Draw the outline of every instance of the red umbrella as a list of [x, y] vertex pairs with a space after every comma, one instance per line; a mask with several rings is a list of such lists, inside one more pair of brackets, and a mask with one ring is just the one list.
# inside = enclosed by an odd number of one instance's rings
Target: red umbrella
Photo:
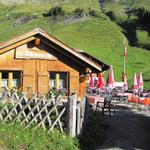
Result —
[[114, 88], [114, 77], [113, 68], [114, 67], [110, 66], [109, 73], [107, 79], [107, 86], [111, 88]]
[[138, 87], [141, 92], [143, 92], [144, 85], [143, 80], [142, 73], [140, 72], [138, 80]]
[[127, 79], [126, 75], [127, 74], [123, 73], [123, 87], [124, 91], [128, 90]]
[[94, 79], [92, 73], [90, 75], [90, 80], [89, 87], [92, 88], [94, 87]]
[[138, 91], [138, 85], [136, 73], [134, 75], [134, 82], [132, 86], [132, 91], [135, 93], [139, 92]]
[[104, 86], [104, 81], [101, 73], [99, 73], [98, 75], [97, 86], [96, 84], [97, 88], [103, 88]]

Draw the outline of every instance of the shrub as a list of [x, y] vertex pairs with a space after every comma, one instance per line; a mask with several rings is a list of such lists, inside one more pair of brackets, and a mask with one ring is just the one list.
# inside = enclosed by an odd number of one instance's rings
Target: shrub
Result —
[[92, 16], [96, 17], [99, 16], [97, 12], [94, 10], [89, 8], [89, 12], [87, 13], [91, 16]]
[[52, 7], [49, 11], [49, 12], [43, 14], [44, 17], [51, 16], [49, 17], [54, 16], [64, 16], [65, 14], [65, 12], [62, 7], [58, 6], [54, 7]]
[[76, 8], [74, 11], [75, 16], [80, 17], [82, 17], [84, 14], [84, 9], [80, 8]]

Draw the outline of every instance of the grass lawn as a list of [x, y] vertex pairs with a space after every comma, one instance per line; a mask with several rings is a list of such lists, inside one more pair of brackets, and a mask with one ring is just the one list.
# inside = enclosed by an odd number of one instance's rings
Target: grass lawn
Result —
[[48, 133], [45, 131], [41, 129], [29, 129], [31, 128], [26, 129], [23, 127], [18, 125], [8, 124], [0, 124], [0, 149], [5, 149], [18, 150], [22, 149], [29, 150], [78, 150], [78, 144], [77, 140], [69, 138], [69, 137], [64, 134], [60, 133], [58, 132], [60, 131], [55, 130], [52, 132]]
[[137, 40], [138, 38], [137, 43], [138, 44], [142, 46], [147, 45], [150, 47], [150, 37], [148, 33], [149, 32], [147, 32], [143, 30], [136, 30]]

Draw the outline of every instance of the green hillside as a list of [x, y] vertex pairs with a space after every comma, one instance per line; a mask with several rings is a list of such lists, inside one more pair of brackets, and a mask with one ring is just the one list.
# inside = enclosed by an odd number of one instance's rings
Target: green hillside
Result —
[[[73, 47], [79, 49], [81, 49], [98, 58], [108, 64], [112, 64], [114, 66], [115, 80], [117, 81], [121, 81], [121, 76], [123, 68], [123, 52], [124, 44], [128, 43], [123, 33], [124, 30], [113, 22], [104, 14], [99, 10], [99, 4], [97, 0], [62, 0], [57, 1], [57, 2], [53, 0], [51, 3], [37, 4], [39, 3], [29, 4], [31, 3], [16, 5], [9, 6], [0, 5], [0, 42], [7, 40], [15, 36], [26, 32], [38, 27], [42, 28], [54, 36]], [[130, 87], [133, 79], [134, 72], [142, 72], [145, 80], [145, 88], [150, 89], [150, 52], [144, 49], [128, 46], [127, 48], [128, 52], [127, 59], [127, 75]], [[62, 6], [65, 11], [67, 17], [63, 17], [63, 19], [59, 19], [56, 21], [42, 15], [42, 14], [47, 12], [53, 6]], [[72, 13], [75, 9], [80, 7], [84, 9], [85, 15], [89, 8], [98, 11], [98, 17], [86, 16], [78, 18], [72, 18]], [[18, 18], [22, 16], [34, 16], [34, 18], [26, 23], [20, 24], [15, 25], [17, 17]], [[140, 31], [138, 34], [139, 37], [143, 36]], [[107, 72], [103, 74], [106, 78]]]

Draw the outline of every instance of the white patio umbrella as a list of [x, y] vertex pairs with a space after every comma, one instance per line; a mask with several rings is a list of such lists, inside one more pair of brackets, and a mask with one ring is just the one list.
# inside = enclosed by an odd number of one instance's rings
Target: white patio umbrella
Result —
[[128, 90], [127, 78], [125, 73], [123, 73], [123, 89], [124, 91]]
[[138, 85], [136, 73], [134, 75], [134, 82], [132, 86], [132, 90], [134, 93], [138, 93]]
[[109, 71], [108, 77], [107, 78], [107, 82], [106, 83], [108, 84], [106, 84], [108, 88], [113, 89], [115, 85], [114, 77], [113, 68], [111, 64]]
[[142, 72], [140, 72], [138, 82], [138, 88], [140, 92], [143, 92], [144, 85], [143, 81]]

